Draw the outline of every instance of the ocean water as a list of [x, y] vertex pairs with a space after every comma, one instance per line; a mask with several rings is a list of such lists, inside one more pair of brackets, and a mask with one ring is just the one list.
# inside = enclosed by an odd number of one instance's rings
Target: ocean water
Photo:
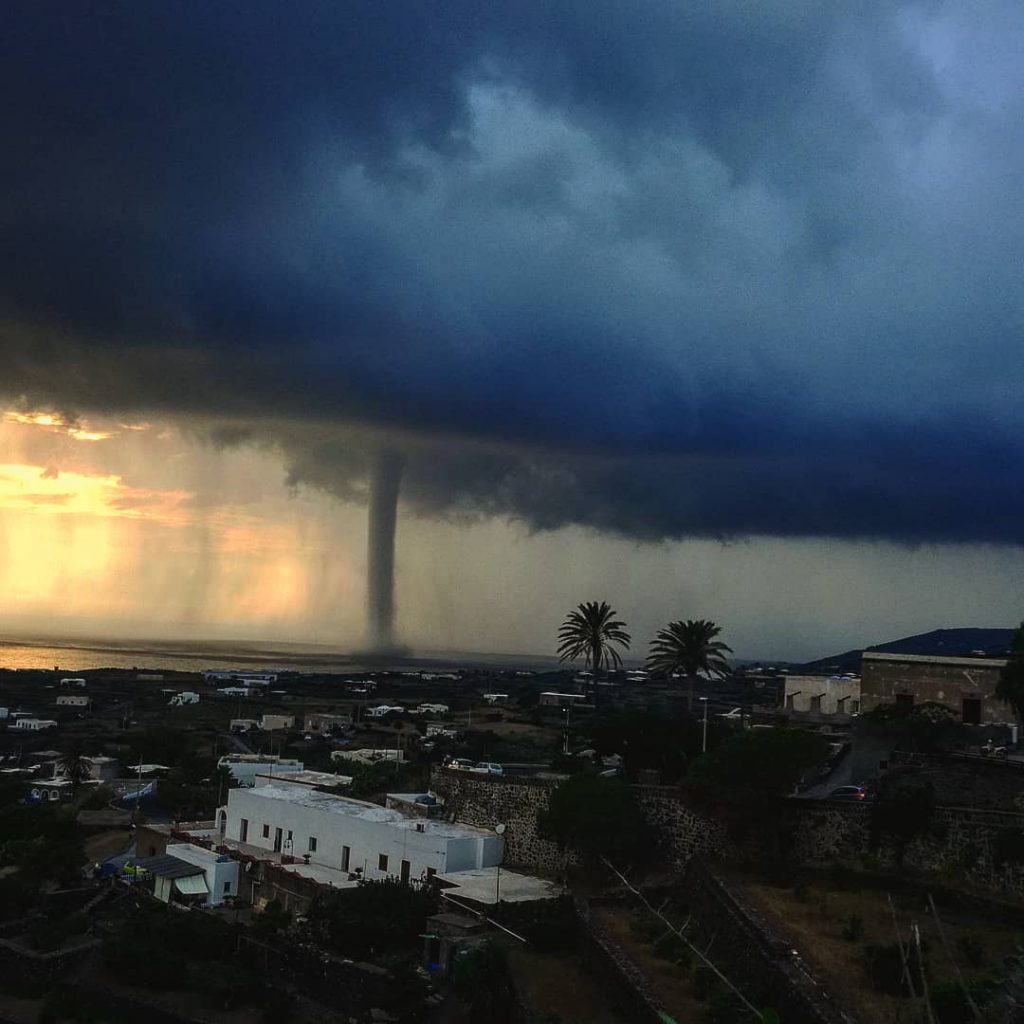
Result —
[[437, 671], [471, 668], [546, 671], [559, 667], [556, 658], [544, 656], [451, 651], [414, 651], [392, 657], [368, 657], [342, 651], [327, 645], [307, 643], [204, 640], [113, 640], [108, 638], [0, 637], [0, 669], [55, 669], [69, 673], [107, 668], [172, 670], [194, 672], [207, 668], [258, 671], [282, 670], [306, 673], [353, 673], [391, 669], [406, 671], [423, 669]]

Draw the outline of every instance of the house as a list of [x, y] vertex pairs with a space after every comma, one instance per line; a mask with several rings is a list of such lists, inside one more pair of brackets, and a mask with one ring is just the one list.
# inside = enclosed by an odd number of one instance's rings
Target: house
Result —
[[1007, 704], [995, 697], [995, 690], [1006, 659], [906, 655], [867, 651], [862, 654], [861, 673], [861, 710], [867, 712], [882, 704], [892, 704], [908, 708], [924, 702], [933, 702], [945, 705], [957, 714], [963, 723], [973, 725], [1012, 724], [1015, 717]]
[[259, 727], [259, 720], [251, 718], [237, 718], [229, 720], [229, 728], [231, 732], [244, 732]]
[[40, 731], [51, 728], [56, 728], [58, 724], [56, 721], [52, 720], [41, 719], [33, 717], [19, 717], [14, 723], [14, 728], [19, 730], [28, 731]]
[[486, 693], [481, 696], [483, 700], [488, 703], [494, 705], [507, 703], [510, 695], [502, 693]]
[[364, 718], [380, 719], [392, 713], [405, 713], [405, 708], [401, 706], [396, 706], [385, 704], [365, 709]]
[[552, 706], [562, 708], [585, 702], [586, 696], [579, 694], [571, 694], [552, 692], [544, 692], [539, 695], [538, 702], [540, 706], [550, 707]]
[[115, 758], [107, 756], [92, 756], [85, 759], [89, 764], [91, 778], [102, 782], [111, 781], [120, 777], [120, 762]]
[[851, 715], [859, 713], [861, 701], [861, 681], [859, 677], [850, 675], [833, 676], [787, 675], [783, 677], [783, 705], [786, 710], [824, 715]]
[[259, 726], [261, 730], [268, 731], [285, 730], [294, 728], [294, 716], [279, 714], [265, 714], [261, 717]]
[[232, 778], [242, 787], [254, 787], [257, 775], [284, 775], [303, 771], [305, 767], [301, 760], [276, 756], [253, 754], [227, 754], [218, 759], [218, 768], [227, 768]]
[[356, 750], [336, 751], [331, 751], [331, 760], [335, 761], [344, 759], [357, 761], [367, 764], [372, 764], [389, 761], [393, 763], [404, 761], [404, 753], [401, 749], [393, 748], [361, 748]]
[[239, 891], [239, 864], [230, 855], [216, 852], [190, 843], [167, 844], [165, 853], [137, 861], [134, 866], [138, 875], [140, 871], [154, 878], [154, 896], [166, 903], [174, 902], [208, 907], [221, 905], [225, 899], [237, 896]]
[[500, 865], [503, 849], [501, 836], [480, 828], [433, 819], [407, 816], [401, 812], [300, 784], [294, 785], [284, 776], [270, 784], [230, 791], [227, 805], [218, 811], [218, 828], [225, 842], [246, 843], [246, 852], [261, 849], [269, 855], [282, 853], [308, 860], [309, 865], [370, 879], [396, 877], [404, 881], [425, 879], [438, 875]]
[[168, 706], [182, 706], [196, 704], [200, 703], [200, 696], [197, 692], [191, 691], [184, 691], [174, 695], [168, 703]]
[[349, 729], [352, 725], [352, 716], [348, 714], [341, 714], [321, 712], [312, 712], [306, 715], [305, 724], [305, 732], [320, 733]]
[[60, 687], [74, 687], [83, 688], [87, 686], [87, 681], [85, 678], [75, 677], [70, 678], [62, 678], [59, 683]]
[[85, 695], [62, 694], [56, 697], [56, 706], [61, 707], [73, 707], [88, 708], [91, 703], [91, 699]]

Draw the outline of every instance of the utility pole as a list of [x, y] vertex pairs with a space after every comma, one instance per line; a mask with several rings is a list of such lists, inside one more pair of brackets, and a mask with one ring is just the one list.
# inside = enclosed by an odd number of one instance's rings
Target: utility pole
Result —
[[706, 753], [707, 747], [708, 708], [708, 696], [698, 698], [703, 704], [702, 735], [702, 753]]

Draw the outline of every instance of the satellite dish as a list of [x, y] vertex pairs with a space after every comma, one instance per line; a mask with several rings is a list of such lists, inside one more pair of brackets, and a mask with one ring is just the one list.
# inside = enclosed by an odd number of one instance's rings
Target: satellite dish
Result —
[[504, 823], [500, 823], [495, 826], [494, 830], [499, 836], [503, 835], [506, 830], [506, 826]]

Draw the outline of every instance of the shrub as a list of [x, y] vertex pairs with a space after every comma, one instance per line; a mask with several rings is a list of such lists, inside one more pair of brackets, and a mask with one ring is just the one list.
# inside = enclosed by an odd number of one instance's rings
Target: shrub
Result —
[[985, 949], [972, 935], [960, 935], [956, 941], [956, 946], [959, 953], [970, 967], [977, 969], [981, 968], [985, 961]]
[[844, 940], [852, 942], [860, 941], [863, 937], [864, 933], [864, 923], [862, 918], [857, 915], [851, 915], [847, 920], [841, 931], [841, 936]]

